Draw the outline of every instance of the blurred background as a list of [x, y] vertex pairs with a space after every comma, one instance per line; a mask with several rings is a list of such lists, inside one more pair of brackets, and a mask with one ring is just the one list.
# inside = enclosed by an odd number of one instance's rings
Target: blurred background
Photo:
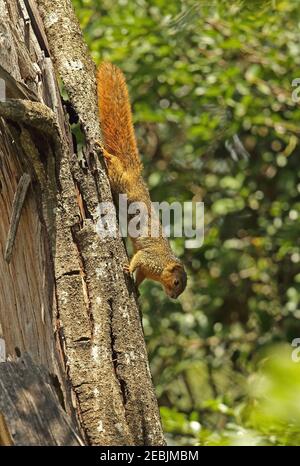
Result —
[[300, 78], [300, 2], [296, 0], [251, 1], [109, 0], [72, 0], [95, 63], [106, 59], [120, 66], [126, 76], [131, 97], [138, 143], [145, 167], [145, 175], [154, 201], [203, 201], [205, 205], [205, 240], [200, 249], [184, 249], [183, 239], [172, 240], [172, 247], [185, 263], [188, 273], [188, 288], [176, 303], [167, 299], [158, 284], [144, 282], [140, 290], [145, 332], [155, 387], [169, 444], [178, 445], [300, 445], [300, 171], [299, 156], [300, 84], [293, 80]]

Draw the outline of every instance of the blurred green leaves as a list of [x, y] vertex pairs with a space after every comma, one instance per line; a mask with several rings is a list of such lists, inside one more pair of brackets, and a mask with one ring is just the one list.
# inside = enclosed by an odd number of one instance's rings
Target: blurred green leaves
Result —
[[300, 393], [299, 389], [300, 385], [300, 363], [292, 361], [292, 348], [283, 345], [272, 347], [264, 356], [260, 362], [259, 372], [252, 375], [250, 381], [250, 401], [245, 411], [245, 415], [247, 423], [260, 432], [272, 442], [281, 445], [294, 445], [296, 446], [300, 444]]

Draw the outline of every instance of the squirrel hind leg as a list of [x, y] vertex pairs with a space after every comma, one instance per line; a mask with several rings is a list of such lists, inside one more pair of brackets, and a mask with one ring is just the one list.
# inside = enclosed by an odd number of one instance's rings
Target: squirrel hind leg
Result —
[[127, 186], [126, 171], [123, 163], [121, 159], [105, 150], [106, 149], [102, 149], [108, 172], [108, 176], [113, 188], [118, 192], [126, 192]]
[[115, 156], [106, 150], [103, 145], [98, 139], [96, 142], [96, 144], [99, 148], [102, 154], [102, 155], [105, 159], [108, 162], [112, 161], [112, 160]]

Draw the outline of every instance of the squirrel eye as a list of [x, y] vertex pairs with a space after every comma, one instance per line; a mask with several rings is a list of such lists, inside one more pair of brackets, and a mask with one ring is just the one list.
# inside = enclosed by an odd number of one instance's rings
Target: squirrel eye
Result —
[[179, 281], [180, 280], [176, 279], [174, 281], [174, 286], [178, 286], [179, 285]]

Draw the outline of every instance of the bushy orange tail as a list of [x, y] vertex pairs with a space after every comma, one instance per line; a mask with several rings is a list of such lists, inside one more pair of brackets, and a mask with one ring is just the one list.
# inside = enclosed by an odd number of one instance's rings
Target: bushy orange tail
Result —
[[99, 66], [97, 76], [98, 103], [99, 113], [104, 145], [104, 147], [108, 152], [122, 160], [125, 169], [135, 168], [135, 170], [141, 171], [142, 165], [138, 151], [136, 142], [132, 120], [132, 115], [127, 87], [124, 75], [119, 68], [110, 63], [104, 62]]

